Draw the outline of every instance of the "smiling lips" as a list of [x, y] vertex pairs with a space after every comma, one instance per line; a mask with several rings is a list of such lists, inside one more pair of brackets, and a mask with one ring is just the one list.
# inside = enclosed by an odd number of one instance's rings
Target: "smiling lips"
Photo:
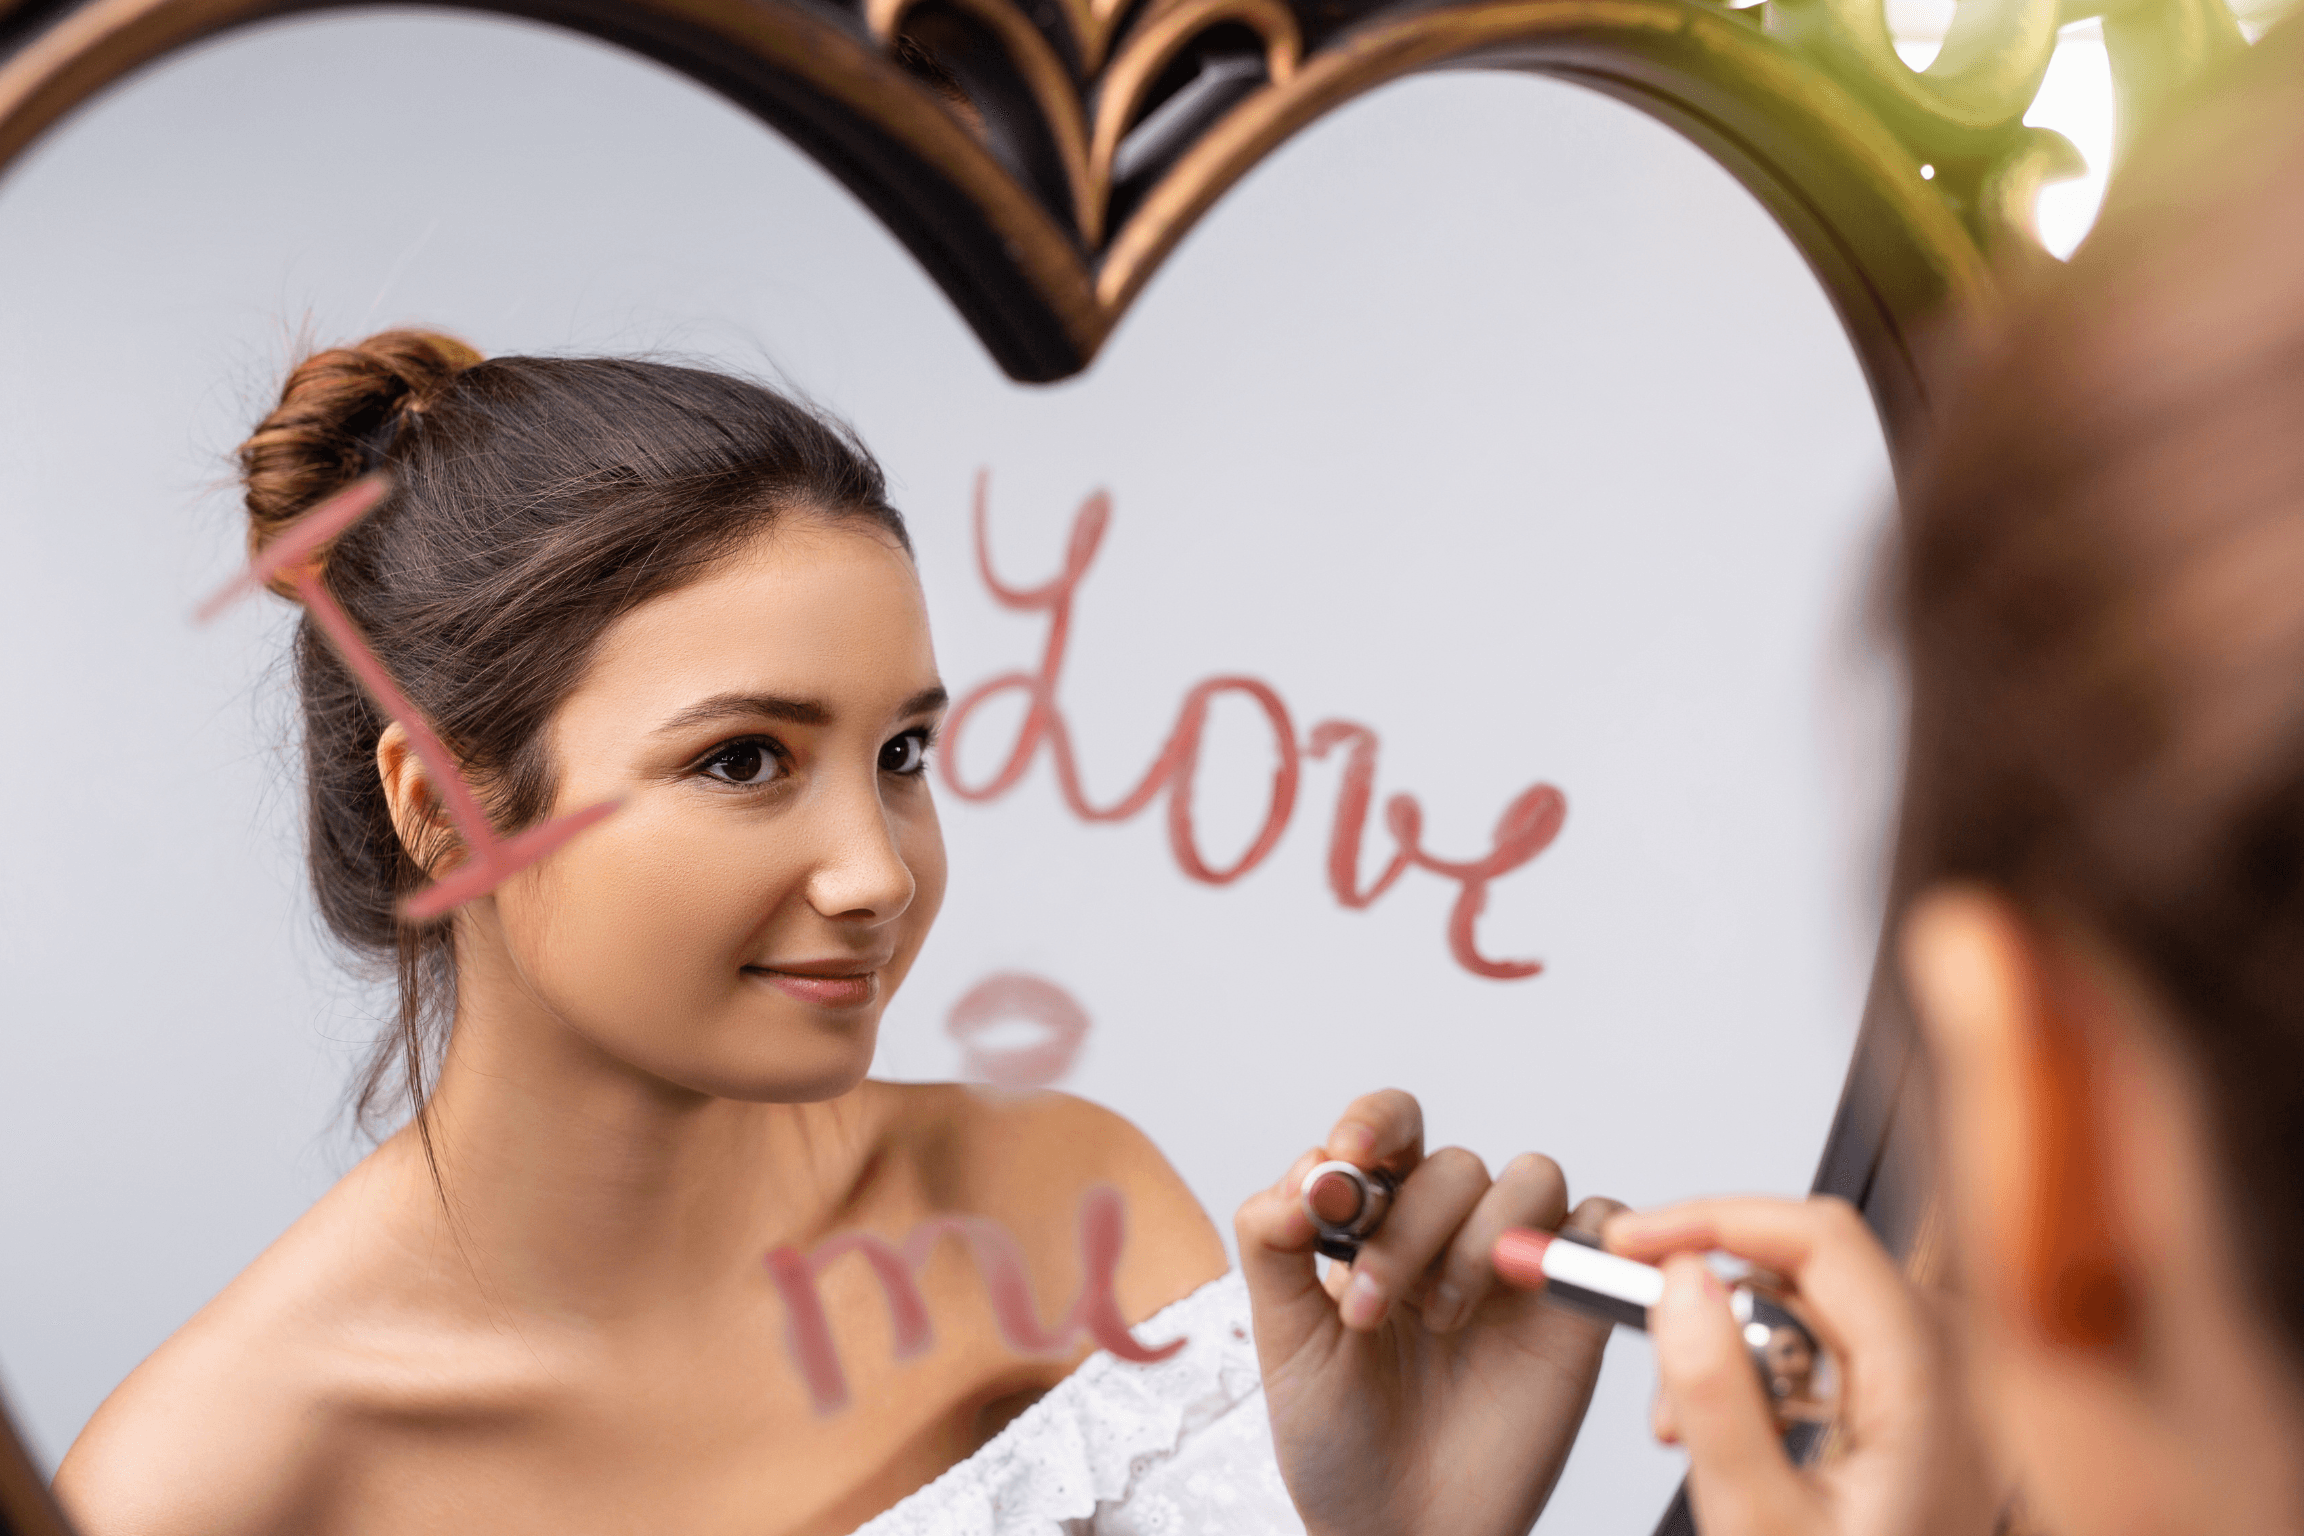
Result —
[[796, 1000], [828, 1008], [855, 1008], [872, 1002], [877, 995], [879, 962], [848, 959], [818, 961], [800, 961], [743, 967], [746, 973], [766, 981]]

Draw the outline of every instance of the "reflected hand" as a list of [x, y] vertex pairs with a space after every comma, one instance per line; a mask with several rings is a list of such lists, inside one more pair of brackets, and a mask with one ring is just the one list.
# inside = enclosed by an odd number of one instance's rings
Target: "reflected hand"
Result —
[[[1745, 1198], [1702, 1201], [1613, 1218], [1605, 1228], [1608, 1249], [1665, 1268], [1665, 1294], [1648, 1316], [1661, 1382], [1654, 1423], [1659, 1439], [1684, 1444], [1690, 1456], [1689, 1490], [1698, 1527], [1708, 1536], [1979, 1536], [1995, 1528], [1996, 1505], [1977, 1435], [1968, 1420], [1948, 1347], [1915, 1293], [1853, 1208], [1838, 1200]], [[1717, 1249], [1734, 1254], [1789, 1280], [1841, 1371], [1840, 1454], [1815, 1469], [1794, 1468], [1783, 1451], [1758, 1378], [1718, 1280], [1697, 1255]]]
[[[1458, 1147], [1424, 1155], [1421, 1107], [1405, 1092], [1385, 1091], [1354, 1101], [1320, 1148], [1304, 1154], [1279, 1182], [1245, 1202], [1234, 1219], [1279, 1465], [1311, 1536], [1521, 1536], [1532, 1525], [1561, 1470], [1593, 1389], [1608, 1328], [1499, 1283], [1489, 1257], [1498, 1234], [1515, 1225], [1558, 1230], [1567, 1214], [1565, 1182], [1551, 1159], [1524, 1153], [1492, 1181], [1480, 1158]], [[1316, 1269], [1314, 1226], [1300, 1209], [1304, 1173], [1330, 1157], [1392, 1172], [1401, 1181], [1383, 1224], [1350, 1267], [1332, 1265], [1325, 1284]], [[1595, 1198], [1578, 1207], [1569, 1224], [1591, 1231], [1618, 1206]]]

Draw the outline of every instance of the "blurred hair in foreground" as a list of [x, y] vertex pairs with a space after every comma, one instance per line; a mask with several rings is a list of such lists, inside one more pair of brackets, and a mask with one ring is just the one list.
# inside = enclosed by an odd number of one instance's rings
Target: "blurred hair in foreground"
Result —
[[1974, 880], [2008, 891], [2040, 918], [2073, 922], [2114, 946], [2153, 987], [2210, 1100], [2231, 1223], [2269, 1320], [2304, 1354], [2304, 29], [2291, 20], [2227, 69], [2115, 178], [2100, 225], [2066, 269], [2042, 274], [1961, 332], [1934, 378], [1937, 435], [1907, 502], [1893, 591], [1911, 675], [1910, 751], [1896, 888], [1906, 898], [1940, 881]]

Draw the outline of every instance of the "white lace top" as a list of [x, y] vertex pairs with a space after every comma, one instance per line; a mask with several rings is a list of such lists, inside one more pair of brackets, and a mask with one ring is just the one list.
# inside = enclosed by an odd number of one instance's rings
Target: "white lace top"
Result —
[[853, 1536], [1302, 1536], [1303, 1529], [1276, 1468], [1241, 1276], [1234, 1270], [1181, 1299], [1132, 1331], [1150, 1345], [1183, 1335], [1187, 1347], [1162, 1362], [1135, 1366], [1098, 1351], [978, 1451], [862, 1527]]

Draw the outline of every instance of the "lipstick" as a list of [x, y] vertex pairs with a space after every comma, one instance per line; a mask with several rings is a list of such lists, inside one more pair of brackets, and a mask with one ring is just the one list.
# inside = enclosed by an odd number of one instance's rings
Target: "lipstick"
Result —
[[[1540, 1284], [1546, 1297], [1619, 1325], [1646, 1331], [1648, 1310], [1662, 1297], [1664, 1280], [1661, 1269], [1605, 1252], [1587, 1234], [1515, 1228], [1500, 1236], [1492, 1253], [1497, 1268], [1508, 1280], [1532, 1288]], [[1755, 1274], [1735, 1283], [1729, 1291], [1730, 1307], [1780, 1423], [1824, 1423], [1831, 1419], [1839, 1392], [1836, 1363], [1798, 1313], [1788, 1292]]]
[[1365, 1170], [1343, 1159], [1319, 1163], [1306, 1173], [1299, 1190], [1303, 1210], [1317, 1231], [1317, 1251], [1333, 1260], [1349, 1264], [1356, 1258], [1360, 1244], [1379, 1227], [1399, 1186], [1396, 1177], [1382, 1168]]

